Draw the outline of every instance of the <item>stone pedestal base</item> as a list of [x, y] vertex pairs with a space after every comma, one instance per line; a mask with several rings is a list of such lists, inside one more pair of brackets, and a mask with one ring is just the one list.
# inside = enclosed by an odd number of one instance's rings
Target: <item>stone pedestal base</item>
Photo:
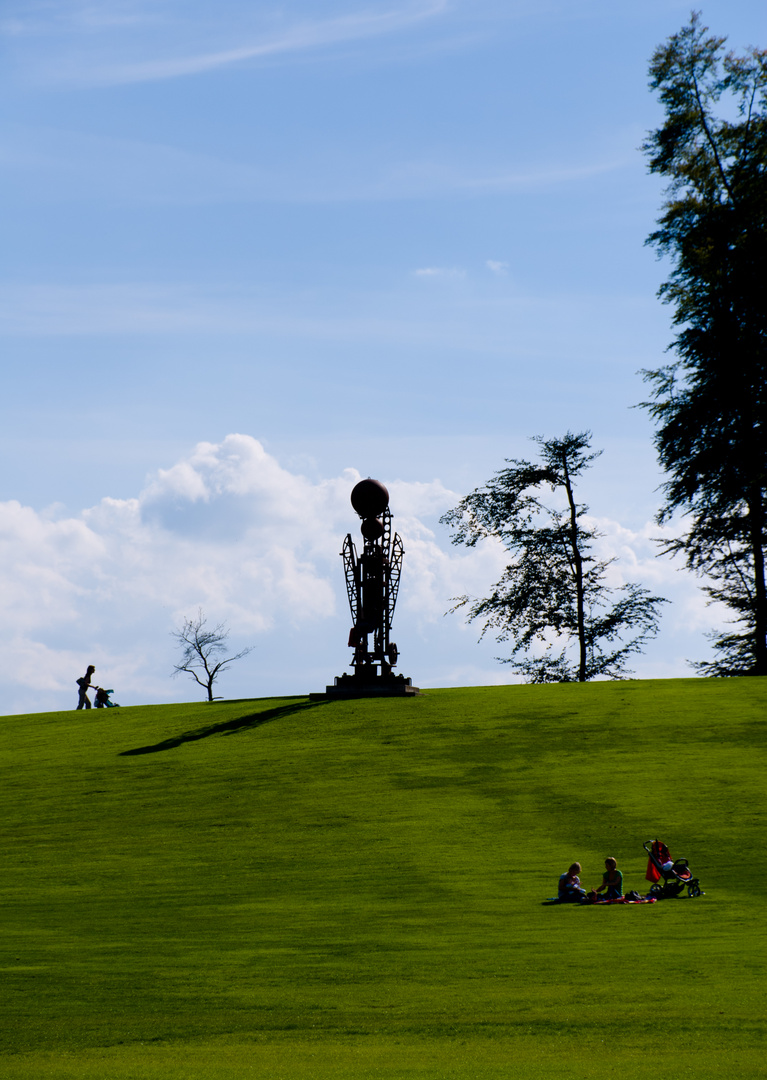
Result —
[[420, 694], [420, 689], [412, 685], [412, 680], [403, 676], [365, 676], [345, 674], [336, 678], [333, 685], [327, 686], [324, 693], [310, 693], [310, 700], [343, 699], [373, 697], [406, 697]]

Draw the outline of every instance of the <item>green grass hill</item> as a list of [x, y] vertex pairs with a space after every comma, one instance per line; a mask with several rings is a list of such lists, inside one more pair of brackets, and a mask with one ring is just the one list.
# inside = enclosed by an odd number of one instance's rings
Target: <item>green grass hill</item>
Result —
[[[331, 702], [286, 698], [13, 716], [0, 720], [2, 871], [0, 882], [0, 1075], [6, 1080], [301, 1080], [553, 1078], [754, 1077], [766, 1075], [763, 1045], [765, 972], [764, 749], [767, 679], [687, 680], [433, 690], [413, 699]], [[544, 906], [566, 866], [580, 860], [585, 885], [599, 884], [605, 855], [617, 858], [627, 888], [647, 889], [642, 841], [657, 835], [688, 860], [706, 895], [642, 906]]]

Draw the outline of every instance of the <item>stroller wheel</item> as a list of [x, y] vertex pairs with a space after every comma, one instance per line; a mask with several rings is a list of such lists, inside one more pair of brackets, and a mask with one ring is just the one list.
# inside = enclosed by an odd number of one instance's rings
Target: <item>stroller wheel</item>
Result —
[[693, 897], [697, 897], [701, 895], [701, 890], [698, 881], [694, 881], [688, 885], [688, 896], [692, 898]]

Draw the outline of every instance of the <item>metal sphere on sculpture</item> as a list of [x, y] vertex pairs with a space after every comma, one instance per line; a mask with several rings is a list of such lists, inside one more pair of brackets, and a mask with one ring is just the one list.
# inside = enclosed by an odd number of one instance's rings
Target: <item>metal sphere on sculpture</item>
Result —
[[385, 486], [377, 480], [368, 478], [359, 482], [353, 489], [351, 493], [351, 502], [354, 509], [361, 518], [378, 518], [389, 505], [389, 493]]
[[384, 533], [384, 526], [382, 521], [374, 517], [367, 517], [362, 522], [360, 530], [365, 540], [375, 541], [381, 538]]

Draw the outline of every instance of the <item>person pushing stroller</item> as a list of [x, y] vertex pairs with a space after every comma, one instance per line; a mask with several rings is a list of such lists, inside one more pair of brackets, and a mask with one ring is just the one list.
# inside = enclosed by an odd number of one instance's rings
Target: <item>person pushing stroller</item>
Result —
[[79, 692], [78, 703], [76, 707], [77, 710], [91, 708], [91, 702], [87, 695], [88, 690], [91, 689], [91, 680], [92, 676], [95, 672], [95, 666], [89, 665], [84, 676], [77, 679], [76, 682], [79, 688]]
[[87, 695], [90, 689], [95, 690], [94, 704], [96, 708], [112, 708], [120, 706], [110, 700], [110, 695], [115, 691], [97, 686], [91, 682], [95, 669], [94, 665], [89, 665], [84, 676], [75, 680], [80, 690], [76, 710], [92, 708], [91, 702]]

